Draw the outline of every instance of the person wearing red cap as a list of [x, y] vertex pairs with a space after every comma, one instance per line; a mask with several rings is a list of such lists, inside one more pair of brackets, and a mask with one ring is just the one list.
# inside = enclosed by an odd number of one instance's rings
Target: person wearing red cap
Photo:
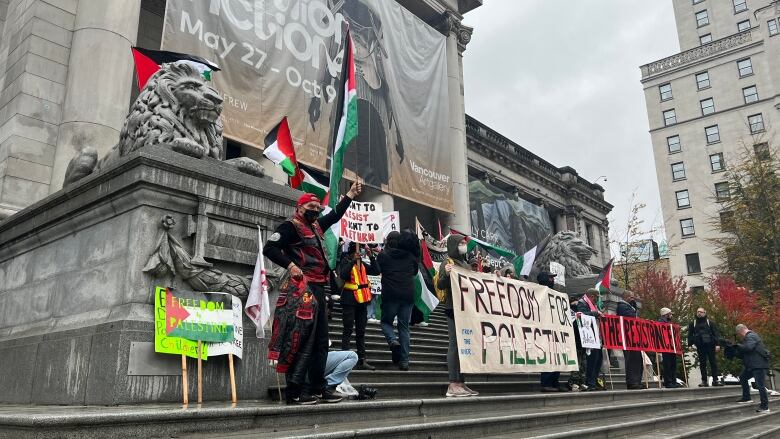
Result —
[[338, 402], [342, 399], [330, 389], [326, 388], [325, 371], [328, 349], [328, 323], [325, 304], [325, 285], [329, 283], [331, 274], [323, 241], [323, 232], [338, 222], [350, 206], [351, 201], [362, 192], [362, 183], [355, 182], [333, 210], [326, 215], [320, 216], [322, 208], [320, 201], [314, 194], [306, 193], [299, 198], [293, 217], [281, 223], [267, 241], [264, 247], [263, 254], [276, 264], [287, 269], [292, 277], [298, 279], [305, 277], [314, 296], [321, 305], [317, 309], [316, 326], [313, 332], [314, 346], [308, 367], [308, 389], [303, 389], [304, 383], [287, 381], [287, 402], [295, 404], [310, 404], [318, 398], [324, 402]]

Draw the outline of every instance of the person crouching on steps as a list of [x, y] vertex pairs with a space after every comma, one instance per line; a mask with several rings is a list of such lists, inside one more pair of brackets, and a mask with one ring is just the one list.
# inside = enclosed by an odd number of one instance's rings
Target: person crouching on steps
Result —
[[372, 300], [371, 285], [368, 279], [367, 275], [378, 275], [380, 271], [373, 253], [364, 248], [360, 251], [367, 256], [368, 262], [363, 261], [361, 254], [356, 252], [356, 243], [349, 243], [348, 252], [343, 255], [339, 267], [339, 277], [345, 282], [341, 296], [341, 301], [343, 312], [343, 328], [341, 346], [341, 351], [350, 351], [350, 340], [354, 325], [357, 355], [358, 359], [354, 369], [359, 370], [375, 370], [374, 366], [370, 365], [366, 360], [365, 332], [367, 323], [367, 306]]
[[435, 285], [438, 290], [446, 293], [444, 305], [447, 322], [449, 343], [447, 354], [447, 363], [449, 375], [449, 385], [446, 392], [446, 397], [464, 397], [475, 396], [479, 393], [472, 390], [466, 386], [464, 378], [460, 371], [459, 355], [457, 343], [457, 334], [454, 316], [450, 276], [451, 271], [454, 266], [466, 269], [472, 269], [466, 261], [468, 237], [453, 233], [447, 238], [447, 247], [448, 257], [440, 265]]

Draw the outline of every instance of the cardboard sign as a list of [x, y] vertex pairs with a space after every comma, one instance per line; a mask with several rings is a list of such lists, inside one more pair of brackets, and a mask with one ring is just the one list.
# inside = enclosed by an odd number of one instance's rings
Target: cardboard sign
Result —
[[643, 319], [608, 315], [601, 319], [600, 326], [604, 347], [608, 349], [619, 349], [633, 351], [644, 351], [666, 353], [683, 354], [681, 342], [679, 325], [652, 321]]
[[242, 315], [243, 305], [239, 297], [233, 296], [232, 295], [232, 308], [233, 316], [234, 336], [232, 341], [221, 342], [217, 343], [208, 343], [209, 347], [209, 355], [212, 356], [226, 355], [231, 353], [242, 359], [243, 347], [243, 328]]
[[383, 237], [385, 237], [391, 232], [396, 231], [400, 232], [400, 218], [399, 211], [393, 211], [389, 212], [383, 212], [383, 224], [382, 229]]
[[[190, 340], [170, 335], [166, 330], [166, 307], [168, 291], [165, 287], [158, 287], [155, 290], [155, 352], [171, 354], [183, 354], [189, 357], [197, 358], [197, 341]], [[208, 344], [204, 344], [202, 349], [201, 358], [205, 360], [209, 356]]]
[[578, 370], [574, 331], [571, 323], [568, 296], [541, 285], [498, 277], [493, 274], [478, 273], [454, 267], [450, 275], [461, 372], [466, 373], [516, 373], [566, 371]]
[[339, 236], [346, 241], [356, 242], [366, 244], [378, 244], [382, 243], [384, 239], [383, 230], [383, 213], [381, 204], [377, 203], [363, 202], [353, 201], [349, 208], [340, 220]]
[[366, 275], [371, 285], [371, 289], [372, 295], [381, 295], [382, 292], [381, 275]]
[[550, 273], [556, 275], [554, 279], [554, 283], [565, 287], [565, 268], [562, 264], [555, 262], [550, 262]]
[[232, 298], [231, 294], [211, 292], [207, 293], [168, 289], [165, 294], [165, 330], [168, 335], [187, 339], [214, 342], [232, 341], [234, 329], [233, 324]]
[[578, 328], [582, 347], [586, 349], [602, 349], [598, 320], [595, 317], [586, 315], [581, 315], [578, 324]]

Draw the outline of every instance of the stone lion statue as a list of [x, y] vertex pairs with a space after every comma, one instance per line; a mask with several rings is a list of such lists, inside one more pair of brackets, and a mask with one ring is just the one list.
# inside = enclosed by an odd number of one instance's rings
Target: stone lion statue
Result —
[[[122, 157], [148, 145], [165, 145], [180, 153], [200, 159], [210, 158], [218, 159], [222, 156], [223, 142], [221, 115], [223, 100], [193, 66], [183, 63], [162, 64], [160, 70], [151, 77], [131, 108], [120, 134], [119, 142], [99, 162], [97, 152], [93, 147], [84, 146], [81, 152], [71, 160], [66, 171], [64, 186], [72, 183], [92, 173], [109, 167]], [[225, 161], [242, 172], [257, 176], [264, 176], [264, 169], [255, 161], [245, 157]]]
[[551, 237], [550, 240], [536, 259], [534, 263], [533, 272], [537, 273], [542, 270], [548, 268], [550, 262], [557, 262], [564, 266], [566, 271], [567, 276], [581, 276], [593, 274], [588, 262], [591, 257], [596, 254], [595, 250], [583, 241], [572, 231], [562, 231]]

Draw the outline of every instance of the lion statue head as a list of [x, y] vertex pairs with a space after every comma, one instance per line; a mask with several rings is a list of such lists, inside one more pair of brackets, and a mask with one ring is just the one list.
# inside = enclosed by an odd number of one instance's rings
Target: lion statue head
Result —
[[119, 156], [123, 156], [144, 146], [164, 143], [172, 145], [181, 152], [199, 158], [205, 157], [220, 158], [223, 143], [221, 115], [223, 100], [192, 65], [184, 63], [171, 63], [162, 65], [160, 70], [151, 77], [131, 108], [121, 133], [118, 147]]
[[581, 276], [593, 274], [588, 262], [591, 257], [596, 254], [595, 250], [583, 241], [572, 231], [562, 231], [551, 237], [548, 243], [537, 257], [534, 263], [534, 272], [537, 272], [549, 269], [549, 262], [557, 262], [564, 266], [566, 271], [567, 276]]

